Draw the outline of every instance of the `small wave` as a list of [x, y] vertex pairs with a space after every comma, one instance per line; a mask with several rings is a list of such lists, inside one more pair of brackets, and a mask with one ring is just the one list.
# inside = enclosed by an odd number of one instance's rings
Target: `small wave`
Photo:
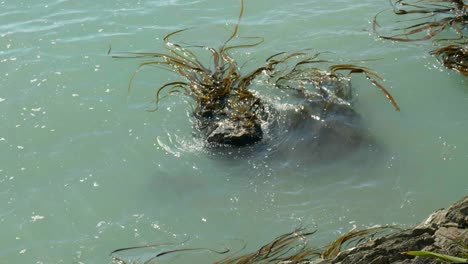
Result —
[[165, 0], [163, 1], [160, 0], [156, 1], [150, 1], [147, 5], [159, 7], [170, 6], [187, 6], [197, 4], [203, 1], [198, 0], [192, 1], [170, 0]]
[[180, 136], [176, 134], [166, 133], [166, 136], [158, 136], [156, 139], [158, 145], [168, 153], [175, 157], [180, 158], [183, 154], [188, 153], [204, 152], [204, 144], [202, 140], [198, 138], [193, 137], [187, 138], [183, 136]]

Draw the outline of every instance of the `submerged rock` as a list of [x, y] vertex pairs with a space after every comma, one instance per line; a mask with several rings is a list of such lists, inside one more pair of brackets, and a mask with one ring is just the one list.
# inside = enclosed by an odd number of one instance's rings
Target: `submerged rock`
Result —
[[[237, 99], [234, 94], [216, 103], [216, 107], [209, 107], [205, 105], [199, 105], [195, 111], [195, 129], [205, 141], [207, 147], [219, 152], [219, 147], [238, 147], [251, 146], [261, 142], [260, 149], [265, 147], [278, 150], [276, 155], [294, 156], [298, 155], [306, 157], [310, 161], [319, 161], [336, 160], [351, 153], [372, 140], [363, 125], [359, 114], [353, 107], [353, 95], [349, 78], [344, 77], [338, 74], [330, 74], [324, 71], [309, 68], [305, 69], [298, 68], [295, 72], [277, 76], [280, 80], [270, 82], [268, 85], [278, 91], [284, 91], [277, 97], [279, 102], [269, 100], [268, 95], [263, 95], [261, 100], [257, 94], [251, 94], [250, 98]], [[244, 107], [239, 111], [239, 104]]]

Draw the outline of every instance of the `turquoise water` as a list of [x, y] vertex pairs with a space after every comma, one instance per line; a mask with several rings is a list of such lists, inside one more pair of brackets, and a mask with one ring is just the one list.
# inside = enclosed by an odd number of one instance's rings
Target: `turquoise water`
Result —
[[[350, 228], [389, 224], [408, 226], [417, 223], [433, 210], [445, 206], [467, 194], [468, 144], [468, 88], [464, 77], [443, 68], [426, 52], [432, 48], [431, 42], [399, 43], [379, 40], [370, 32], [372, 16], [389, 5], [387, 1], [309, 1], [247, 0], [240, 31], [242, 36], [262, 36], [266, 41], [257, 47], [235, 51], [232, 56], [251, 67], [260, 66], [264, 59], [277, 52], [310, 48], [331, 52], [332, 56], [347, 61], [369, 60], [366, 64], [384, 77], [385, 83], [401, 107], [401, 112], [396, 112], [381, 93], [358, 74], [352, 78], [357, 97], [356, 110], [362, 114], [365, 128], [372, 134], [379, 146], [377, 154], [360, 150], [349, 157], [327, 162], [310, 162], [307, 149], [297, 152], [284, 148], [286, 155], [270, 157], [268, 152], [239, 159], [211, 155], [192, 135], [189, 99], [179, 96], [165, 98], [157, 112], [145, 111], [154, 108], [155, 88], [174, 77], [169, 72], [154, 68], [141, 71], [130, 93], [126, 90], [128, 82], [138, 64], [138, 60], [116, 60], [107, 55], [110, 44], [113, 51], [163, 51], [162, 37], [173, 30], [194, 27], [177, 39], [188, 44], [218, 46], [225, 40], [237, 19], [240, 1], [216, 0], [91, 1], [0, 1], [0, 178], [0, 263], [111, 263], [109, 253], [116, 248], [167, 242], [176, 243], [188, 240], [184, 246], [239, 249], [245, 242], [250, 250], [299, 226], [319, 230], [311, 244], [323, 245]], [[126, 254], [132, 256], [149, 256], [156, 251], [148, 249]], [[201, 262], [218, 257], [206, 253], [196, 255]], [[176, 256], [168, 260], [185, 263]]]

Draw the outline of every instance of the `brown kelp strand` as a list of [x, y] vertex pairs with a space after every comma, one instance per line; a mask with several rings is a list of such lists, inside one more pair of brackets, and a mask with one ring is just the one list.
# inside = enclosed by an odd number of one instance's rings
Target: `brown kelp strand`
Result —
[[468, 76], [468, 47], [466, 43], [462, 44], [452, 44], [447, 46], [441, 47], [430, 52], [438, 59], [441, 64], [448, 68], [458, 72], [464, 75], [464, 76]]
[[[468, 22], [467, 5], [461, 0], [417, 0], [410, 1], [399, 0], [395, 1], [390, 1], [393, 7], [394, 14], [408, 17], [408, 19], [399, 22], [410, 24], [408, 25], [394, 29], [400, 33], [389, 36], [379, 35], [380, 38], [397, 41], [407, 42], [432, 39], [448, 28], [453, 29], [457, 36], [451, 39], [460, 39], [464, 37], [464, 32], [465, 27]], [[375, 16], [373, 24], [375, 33], [379, 25], [378, 21], [378, 17], [382, 12]]]

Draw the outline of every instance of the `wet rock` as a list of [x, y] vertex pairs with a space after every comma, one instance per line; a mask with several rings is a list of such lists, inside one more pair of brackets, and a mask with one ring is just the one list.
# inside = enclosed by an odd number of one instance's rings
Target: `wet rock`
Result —
[[216, 122], [212, 127], [212, 131], [207, 135], [206, 139], [209, 144], [220, 145], [224, 145], [239, 146], [237, 147], [252, 145], [262, 140], [263, 136], [263, 131], [261, 127], [260, 121], [256, 118], [252, 120], [248, 120], [244, 119], [232, 120], [227, 118]]
[[265, 109], [264, 103], [258, 98], [252, 95], [246, 98], [240, 98], [235, 95], [230, 96], [214, 102], [199, 104], [197, 108], [194, 112], [194, 117], [196, 121], [195, 126], [195, 130], [199, 132], [206, 142], [207, 147], [216, 147], [229, 146], [240, 147], [252, 145], [262, 140], [263, 136], [262, 122], [266, 122], [269, 115]]
[[[360, 115], [355, 111], [352, 104], [353, 98], [350, 80], [340, 75], [333, 75], [315, 69], [301, 70], [279, 78], [281, 79], [275, 82], [275, 89], [286, 91], [281, 98], [293, 100], [293, 110], [288, 112], [273, 107], [250, 92], [247, 96], [240, 96], [236, 93], [229, 94], [212, 102], [200, 103], [195, 111], [196, 129], [206, 141], [208, 147], [229, 146], [240, 147], [253, 145], [263, 140], [266, 133], [270, 133], [268, 138], [282, 138], [282, 136], [270, 132], [286, 133], [298, 142], [292, 142], [291, 148], [296, 150], [305, 147], [316, 160], [323, 160], [336, 159], [353, 151], [369, 138], [362, 128]], [[273, 128], [280, 123], [281, 129]], [[300, 144], [297, 148], [294, 144]]]

